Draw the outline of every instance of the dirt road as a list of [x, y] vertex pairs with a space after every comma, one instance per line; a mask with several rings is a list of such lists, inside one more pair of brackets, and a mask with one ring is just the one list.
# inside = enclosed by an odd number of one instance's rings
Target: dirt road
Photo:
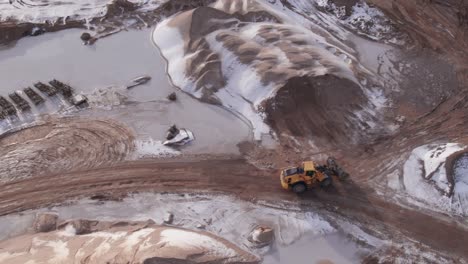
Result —
[[449, 218], [442, 215], [436, 217], [420, 212], [401, 207], [374, 194], [372, 190], [364, 188], [350, 180], [344, 184], [336, 183], [336, 188], [326, 191], [319, 190], [310, 192], [301, 198], [280, 189], [276, 172], [259, 170], [241, 159], [218, 159], [214, 160], [157, 161], [151, 160], [122, 163], [117, 166], [78, 172], [39, 176], [0, 185], [0, 215], [46, 206], [79, 197], [93, 197], [97, 199], [117, 199], [129, 193], [140, 191], [175, 192], [220, 192], [235, 195], [243, 199], [264, 199], [271, 202], [280, 201], [299, 201], [305, 210], [324, 211], [330, 214], [341, 215], [350, 220], [364, 224], [371, 230], [382, 234], [397, 243], [401, 234], [431, 247], [456, 257], [468, 258], [465, 246], [468, 242], [468, 230], [453, 223]]

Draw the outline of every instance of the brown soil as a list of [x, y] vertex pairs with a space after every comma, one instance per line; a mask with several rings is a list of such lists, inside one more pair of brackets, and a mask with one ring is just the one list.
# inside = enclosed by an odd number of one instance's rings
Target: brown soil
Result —
[[461, 1], [457, 0], [437, 1], [397, 0], [393, 1], [379, 0], [368, 0], [384, 11], [387, 15], [397, 21], [401, 21], [399, 29], [408, 32], [413, 44], [419, 49], [429, 49], [434, 50], [446, 57], [455, 65], [458, 77], [463, 88], [467, 88], [468, 72], [467, 64], [468, 58], [468, 36], [467, 25], [460, 25], [457, 14], [468, 5], [466, 1], [461, 6]]
[[128, 158], [128, 154], [134, 152], [133, 131], [115, 121], [105, 120], [78, 120], [74, 118], [61, 118], [59, 119], [52, 119], [45, 123], [18, 131], [13, 131], [0, 136], [0, 178], [0, 182], [3, 182], [46, 173], [52, 173], [97, 167], [104, 164], [112, 164]]
[[363, 225], [364, 227], [379, 233], [389, 240], [398, 241], [403, 235], [429, 246], [434, 250], [450, 253], [453, 258], [468, 256], [465, 246], [468, 241], [468, 230], [453, 223], [449, 217], [440, 216], [436, 218], [425, 213], [402, 207], [387, 201], [361, 185], [350, 180], [344, 184], [336, 183], [336, 187], [327, 191], [321, 190], [312, 191], [298, 198], [294, 193], [284, 192], [279, 185], [277, 171], [261, 171], [240, 159], [219, 159], [203, 161], [194, 160], [176, 161], [143, 161], [124, 163], [116, 166], [86, 171], [40, 176], [0, 185], [0, 215], [61, 203], [69, 199], [86, 196], [103, 195], [119, 197], [130, 192], [154, 191], [161, 192], [195, 192], [199, 190], [232, 194], [247, 200], [263, 199], [274, 203], [284, 201], [299, 201], [304, 210], [325, 211], [329, 214], [345, 217]]
[[367, 100], [360, 87], [353, 82], [331, 75], [316, 77], [299, 77], [290, 79], [284, 87], [278, 92], [276, 96], [267, 103], [266, 111], [270, 125], [277, 131], [285, 132], [299, 138], [309, 138], [314, 140], [314, 143], [330, 147], [338, 145], [346, 145], [351, 141], [356, 141], [356, 134], [351, 131], [359, 131], [359, 124], [353, 112], [360, 110], [360, 105], [365, 105]]

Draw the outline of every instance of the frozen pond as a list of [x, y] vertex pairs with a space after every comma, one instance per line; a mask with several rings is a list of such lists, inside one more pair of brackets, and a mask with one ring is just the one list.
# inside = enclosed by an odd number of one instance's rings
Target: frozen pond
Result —
[[[162, 140], [166, 130], [172, 124], [187, 128], [194, 132], [196, 139], [185, 151], [195, 153], [237, 153], [236, 144], [251, 137], [248, 125], [230, 113], [218, 107], [202, 103], [175, 89], [170, 83], [165, 72], [166, 64], [151, 40], [151, 29], [122, 32], [100, 40], [91, 46], [84, 45], [79, 37], [83, 30], [69, 30], [21, 39], [15, 46], [0, 51], [0, 95], [6, 97], [9, 93], [31, 86], [37, 81], [47, 82], [54, 78], [69, 84], [79, 92], [86, 94], [91, 100], [100, 101], [89, 110], [73, 113], [87, 117], [110, 117], [121, 121], [132, 127], [140, 139]], [[131, 79], [143, 75], [149, 75], [153, 79], [148, 83], [128, 90], [124, 87]], [[43, 113], [55, 112], [61, 108], [55, 105], [64, 103], [54, 98], [53, 103], [49, 98], [46, 109], [34, 110]], [[179, 99], [173, 103], [167, 101], [166, 96], [175, 91]]]

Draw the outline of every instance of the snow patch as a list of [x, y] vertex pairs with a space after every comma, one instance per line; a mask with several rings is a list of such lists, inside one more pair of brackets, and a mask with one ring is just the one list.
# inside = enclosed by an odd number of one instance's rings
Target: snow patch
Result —
[[50, 241], [45, 244], [47, 246], [52, 248], [54, 252], [54, 258], [50, 259], [51, 263], [62, 263], [68, 258], [70, 251], [67, 246], [67, 242], [61, 241], [62, 240], [58, 240], [54, 241]]
[[206, 235], [202, 235], [194, 232], [176, 229], [165, 229], [160, 233], [161, 239], [157, 246], [166, 247], [175, 247], [184, 250], [189, 251], [192, 249], [198, 249], [202, 248], [208, 251], [207, 253], [211, 255], [227, 257], [232, 257], [236, 256], [236, 252], [234, 250], [227, 247], [222, 243]]
[[454, 167], [454, 180], [455, 184], [453, 197], [457, 202], [459, 210], [463, 212], [465, 216], [468, 215], [468, 154], [464, 154], [460, 159], [455, 162]]
[[[61, 0], [46, 0], [38, 1], [41, 3], [32, 3], [35, 1], [21, 1], [13, 0], [11, 4], [6, 0], [3, 0], [3, 3], [0, 2], [0, 21], [15, 20], [22, 22], [41, 23], [51, 22], [54, 23], [65, 23], [67, 19], [76, 21], [81, 20], [85, 20], [89, 21], [93, 18], [106, 16], [108, 10], [107, 5], [113, 2], [113, 0], [89, 0], [71, 1], [65, 2]], [[140, 11], [152, 11], [168, 0], [155, 0], [151, 1], [145, 0], [128, 0], [139, 5], [140, 5]]]
[[91, 93], [86, 95], [86, 96], [91, 107], [96, 108], [104, 109], [106, 110], [110, 110], [114, 107], [120, 106], [124, 104], [128, 101], [128, 96], [126, 95], [126, 91], [125, 87], [111, 86], [112, 87], [100, 88], [96, 89]]
[[162, 141], [156, 140], [154, 140], [150, 138], [151, 139], [143, 140], [136, 140], [135, 142], [136, 150], [135, 152], [137, 157], [135, 158], [156, 157], [171, 157], [176, 156], [181, 154], [180, 152], [176, 150], [169, 147], [164, 146]]
[[70, 224], [68, 224], [65, 228], [64, 230], [58, 232], [58, 236], [62, 236], [67, 237], [75, 236], [76, 234], [76, 229]]
[[[382, 40], [395, 30], [390, 21], [386, 17], [384, 13], [377, 8], [369, 6], [366, 2], [361, 0], [353, 6], [349, 16], [346, 15], [347, 11], [345, 6], [339, 6], [331, 1], [325, 0], [315, 0], [316, 6], [327, 11], [324, 13], [312, 15], [310, 17], [318, 17], [322, 20], [329, 21], [328, 24], [330, 24], [330, 20], [337, 22], [347, 28], [353, 29], [359, 34], [374, 40]], [[293, 0], [295, 7], [299, 9], [304, 8], [302, 4], [298, 4], [299, 0]], [[335, 26], [331, 26], [335, 31], [339, 31]], [[327, 17], [327, 12], [330, 13], [328, 16], [334, 16], [334, 18]], [[389, 42], [396, 42], [393, 38]]]
[[[459, 200], [459, 193], [455, 193], [452, 197], [448, 197], [451, 186], [447, 178], [447, 174], [445, 166], [446, 160], [449, 156], [466, 148], [460, 144], [452, 143], [444, 144], [432, 144], [421, 146], [413, 150], [407, 161], [405, 162], [403, 170], [403, 183], [406, 191], [409, 195], [431, 208], [435, 206], [435, 209], [458, 214], [464, 214], [468, 213], [468, 204]], [[455, 190], [464, 193], [464, 181], [465, 177], [461, 177], [462, 181], [455, 182]], [[463, 168], [464, 161], [460, 161], [456, 165], [457, 168]], [[460, 169], [455, 170], [460, 172]]]
[[[271, 203], [260, 201], [253, 203], [244, 201], [231, 196], [194, 194], [189, 195], [169, 194], [141, 193], [126, 198], [120, 202], [109, 201], [104, 203], [97, 202], [93, 200], [81, 200], [74, 204], [50, 208], [59, 213], [63, 220], [80, 218], [110, 221], [144, 221], [151, 219], [162, 225], [161, 216], [170, 211], [176, 216], [173, 224], [182, 227], [195, 230], [201, 224], [206, 225], [205, 230], [230, 241], [249, 251], [253, 250], [260, 255], [263, 249], [252, 249], [248, 245], [244, 245], [253, 229], [259, 225], [264, 225], [275, 229], [275, 243], [279, 246], [287, 246], [293, 244], [305, 234], [321, 235], [336, 232], [329, 222], [316, 213], [303, 211], [295, 203]], [[109, 246], [115, 241], [126, 238], [128, 232], [108, 233], [103, 231], [85, 235], [93, 237], [100, 246], [96, 250], [96, 255], [107, 252]], [[4, 222], [4, 217], [0, 217], [0, 226], [10, 232], [19, 232], [13, 221]], [[18, 217], [20, 219], [28, 214], [34, 215], [38, 210], [31, 210]]]
[[382, 39], [383, 35], [390, 32], [393, 28], [387, 24], [390, 22], [386, 19], [384, 15], [378, 8], [370, 7], [366, 2], [362, 1], [353, 6], [352, 13], [344, 22], [351, 27], [355, 29], [360, 33], [365, 35], [370, 38], [376, 40]]
[[125, 242], [121, 244], [121, 247], [126, 248], [124, 249], [130, 250], [136, 245], [142, 241], [144, 240], [142, 239], [148, 236], [153, 232], [156, 230], [152, 228], [145, 228], [134, 232], [128, 236], [126, 238]]
[[197, 98], [200, 99], [202, 95], [200, 91], [196, 91], [194, 86], [186, 76], [185, 68], [185, 63], [189, 56], [186, 56], [184, 50], [184, 41], [182, 36], [177, 27], [173, 27], [169, 25], [170, 19], [166, 19], [157, 25], [153, 33], [153, 41], [160, 49], [163, 57], [169, 62], [167, 65], [167, 71], [173, 84]]

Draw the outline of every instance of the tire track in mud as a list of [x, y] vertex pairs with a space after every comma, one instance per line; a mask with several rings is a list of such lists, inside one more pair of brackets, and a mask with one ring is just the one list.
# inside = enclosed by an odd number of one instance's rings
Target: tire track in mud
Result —
[[151, 160], [126, 162], [103, 168], [32, 177], [8, 183], [0, 183], [0, 216], [13, 213], [62, 203], [80, 197], [96, 197], [100, 199], [120, 199], [129, 193], [149, 191], [183, 193], [191, 193], [204, 192], [229, 194], [249, 201], [264, 200], [274, 204], [290, 201], [299, 202], [301, 209], [306, 211], [323, 212], [330, 215], [332, 220], [336, 215], [365, 225], [367, 230], [374, 230], [384, 236], [389, 240], [397, 242], [406, 238], [413, 239], [431, 247], [435, 250], [439, 250], [464, 258], [468, 257], [465, 246], [468, 241], [468, 230], [463, 226], [456, 224], [449, 218], [441, 215], [437, 217], [397, 205], [378, 196], [371, 189], [360, 186], [351, 180], [328, 191], [312, 191], [300, 197], [281, 189], [276, 172], [259, 170], [241, 159], [195, 160], [190, 159], [181, 161], [159, 161]]
[[15, 132], [0, 136], [0, 182], [6, 182], [44, 174], [93, 168], [104, 165], [108, 165], [124, 160], [128, 154], [134, 152], [134, 139], [133, 132], [126, 127], [114, 121], [106, 120], [92, 120], [65, 118], [50, 121]]

